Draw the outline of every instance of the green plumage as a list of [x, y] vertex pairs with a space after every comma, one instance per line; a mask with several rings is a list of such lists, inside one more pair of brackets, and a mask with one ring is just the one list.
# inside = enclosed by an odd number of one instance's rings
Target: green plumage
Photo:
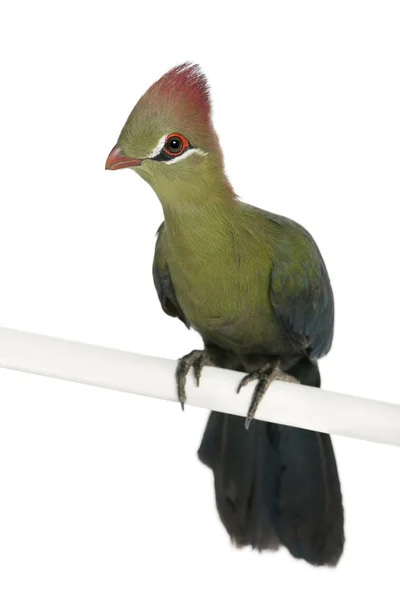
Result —
[[[174, 220], [174, 210], [164, 210], [165, 222], [159, 232], [154, 262], [155, 280], [158, 272], [164, 277], [169, 274], [176, 298], [175, 305], [179, 306], [188, 323], [202, 335], [205, 341], [215, 343], [237, 354], [265, 354], [290, 359], [304, 352], [322, 357], [330, 348], [333, 326], [333, 307], [332, 294], [326, 270], [320, 254], [310, 235], [296, 223], [232, 199], [222, 202], [208, 198], [184, 217]], [[176, 205], [183, 204], [177, 198]]]

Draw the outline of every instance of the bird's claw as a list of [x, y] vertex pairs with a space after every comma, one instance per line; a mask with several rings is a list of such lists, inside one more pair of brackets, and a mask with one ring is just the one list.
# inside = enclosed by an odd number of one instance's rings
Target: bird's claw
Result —
[[178, 398], [183, 411], [186, 400], [186, 377], [192, 365], [197, 386], [199, 387], [202, 370], [204, 366], [213, 364], [206, 350], [194, 350], [180, 359], [179, 359], [176, 371], [176, 378], [178, 394]]
[[245, 423], [245, 428], [248, 429], [252, 420], [263, 397], [270, 385], [275, 380], [280, 380], [296, 382], [297, 380], [293, 377], [285, 373], [279, 369], [279, 362], [272, 363], [268, 363], [260, 369], [248, 374], [241, 379], [236, 393], [239, 393], [242, 387], [246, 385], [251, 381], [258, 380], [257, 384], [254, 390], [246, 418]]
[[208, 364], [210, 364], [206, 356], [206, 352], [202, 352], [200, 356], [196, 359], [193, 365], [194, 373], [195, 378], [197, 387], [199, 387], [200, 383], [200, 379], [203, 367]]
[[239, 384], [237, 389], [237, 393], [239, 393], [242, 388], [252, 381], [253, 381], [260, 378], [262, 376], [261, 375], [260, 371], [256, 371], [248, 374], [242, 378]]
[[[249, 429], [250, 424], [254, 417], [257, 409], [263, 397], [269, 386], [273, 380], [273, 371], [270, 375], [262, 374], [258, 377], [257, 376], [258, 381], [253, 394], [246, 418], [245, 423], [245, 428]], [[256, 379], [254, 378], [249, 380], [247, 382]]]

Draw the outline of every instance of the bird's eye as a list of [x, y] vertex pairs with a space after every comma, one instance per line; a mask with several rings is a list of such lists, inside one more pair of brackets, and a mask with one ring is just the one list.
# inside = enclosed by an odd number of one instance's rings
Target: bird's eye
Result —
[[167, 136], [165, 141], [163, 150], [170, 156], [178, 156], [182, 154], [189, 147], [189, 143], [183, 135], [175, 133]]

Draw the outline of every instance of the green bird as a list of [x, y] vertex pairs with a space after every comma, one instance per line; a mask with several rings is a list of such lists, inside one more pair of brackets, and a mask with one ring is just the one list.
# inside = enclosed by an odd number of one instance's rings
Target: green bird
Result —
[[336, 565], [342, 553], [344, 544], [344, 518], [339, 478], [331, 438], [326, 434], [254, 420], [249, 427], [260, 401], [272, 380], [279, 377], [319, 388], [320, 376], [317, 361], [331, 349], [334, 323], [334, 301], [327, 269], [316, 244], [310, 234], [296, 222], [249, 205], [239, 200], [225, 174], [223, 156], [212, 122], [209, 86], [198, 65], [185, 63], [167, 72], [140, 98], [127, 120], [106, 163], [106, 169], [131, 168], [150, 184], [161, 202], [165, 220], [158, 230], [153, 267], [154, 282], [163, 311], [199, 332], [204, 342], [204, 349], [194, 351], [179, 360], [176, 374], [178, 398], [184, 407], [186, 376], [192, 366], [198, 383], [204, 364], [242, 371], [244, 375], [239, 388], [253, 379], [257, 382], [247, 418], [211, 412], [198, 453], [200, 460], [213, 470], [217, 509], [232, 541], [238, 547], [249, 545], [258, 550], [275, 550], [282, 544], [295, 557], [316, 565]]

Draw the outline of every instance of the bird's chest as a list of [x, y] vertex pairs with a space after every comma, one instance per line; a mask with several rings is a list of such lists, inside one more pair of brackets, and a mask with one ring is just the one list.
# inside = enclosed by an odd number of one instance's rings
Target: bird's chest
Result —
[[182, 252], [170, 255], [168, 261], [171, 276], [179, 304], [190, 323], [203, 337], [232, 348], [262, 344], [262, 339], [271, 321], [268, 298], [270, 266], [266, 257], [258, 258], [256, 254], [247, 251], [239, 245], [231, 243], [217, 248], [205, 245], [201, 250]]
[[199, 318], [205, 320], [232, 314], [237, 312], [241, 303], [241, 289], [246, 276], [228, 256], [214, 260], [212, 256], [205, 260], [199, 260], [186, 256], [184, 260], [176, 261], [172, 260], [169, 266], [176, 293], [182, 307], [190, 320], [195, 321]]

